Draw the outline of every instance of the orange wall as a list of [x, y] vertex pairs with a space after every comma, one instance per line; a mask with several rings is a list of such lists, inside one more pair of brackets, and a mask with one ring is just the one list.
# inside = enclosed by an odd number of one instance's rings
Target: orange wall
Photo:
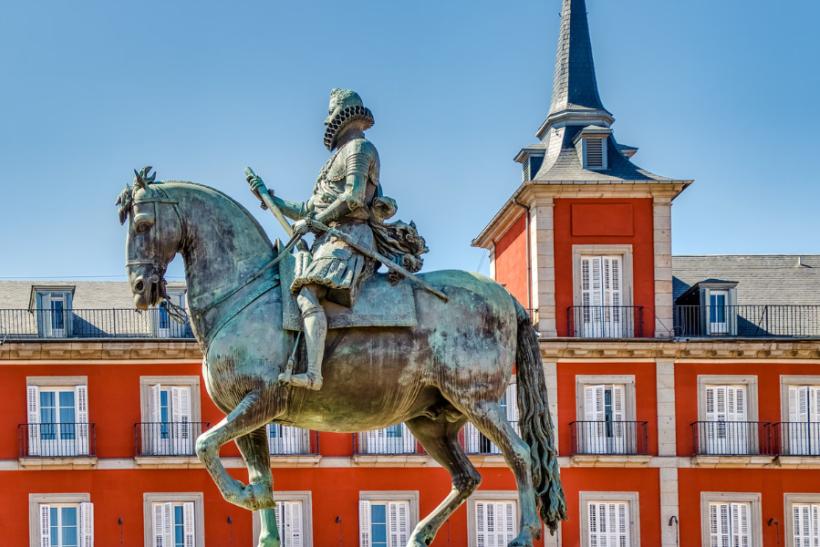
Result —
[[[99, 458], [134, 457], [134, 424], [143, 420], [140, 414], [140, 376], [200, 376], [200, 395], [202, 421], [216, 424], [224, 415], [212, 404], [201, 379], [201, 366], [196, 364], [112, 365], [33, 365], [0, 367], [0, 383], [3, 387], [3, 395], [0, 399], [0, 459], [16, 459], [18, 455], [17, 425], [27, 423], [26, 404], [26, 376], [86, 376], [88, 380], [89, 404], [89, 422], [96, 424], [96, 453]], [[223, 448], [222, 455], [239, 456], [238, 450], [232, 442]]]
[[817, 375], [817, 365], [807, 364], [791, 364], [771, 362], [762, 364], [758, 363], [684, 364], [678, 363], [675, 368], [676, 414], [677, 423], [676, 430], [678, 454], [684, 456], [692, 455], [694, 445], [691, 424], [698, 420], [697, 395], [697, 375], [756, 375], [758, 395], [758, 420], [762, 422], [781, 422], [780, 375]]
[[572, 246], [583, 244], [631, 244], [633, 252], [633, 306], [643, 306], [643, 336], [654, 337], [654, 260], [652, 199], [641, 199], [555, 199], [554, 211], [555, 267], [557, 330], [559, 336], [567, 336], [567, 310], [573, 303], [573, 279]]
[[[572, 468], [562, 470], [561, 475], [567, 500], [568, 518], [562, 525], [562, 547], [580, 547], [581, 543], [579, 492], [584, 491], [623, 492], [638, 492], [640, 528], [640, 546], [653, 546], [660, 545], [660, 514], [659, 507], [660, 497], [658, 469], [644, 468], [640, 469], [630, 468], [617, 469], [593, 468]], [[688, 546], [693, 544], [682, 542], [681, 545]]]
[[525, 307], [530, 307], [528, 285], [528, 269], [529, 265], [526, 228], [526, 215], [522, 214], [495, 244], [495, 280], [506, 287], [510, 292]]
[[571, 423], [576, 420], [576, 375], [635, 375], [635, 404], [637, 421], [647, 421], [648, 447], [650, 454], [657, 454], [657, 407], [656, 368], [654, 363], [559, 363], [557, 365], [558, 411], [558, 419], [557, 423], [560, 454], [565, 455], [571, 454]]
[[[685, 546], [694, 546], [701, 545], [701, 492], [753, 492], [762, 494], [761, 502], [763, 545], [772, 547], [784, 545], [785, 524], [784, 507], [784, 493], [820, 493], [820, 471], [781, 470], [771, 469], [679, 469], [678, 481], [680, 506], [680, 545]], [[772, 518], [778, 521], [779, 526], [766, 524]]]

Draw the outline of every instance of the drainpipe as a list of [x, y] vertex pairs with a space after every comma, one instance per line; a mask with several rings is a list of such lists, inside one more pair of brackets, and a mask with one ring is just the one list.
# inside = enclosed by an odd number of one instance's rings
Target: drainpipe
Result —
[[527, 308], [532, 315], [532, 319], [534, 320], [536, 314], [533, 308], [532, 285], [532, 273], [531, 250], [530, 214], [530, 207], [518, 201], [517, 197], [513, 197], [513, 203], [525, 210], [526, 217], [525, 220], [526, 240], [527, 262]]

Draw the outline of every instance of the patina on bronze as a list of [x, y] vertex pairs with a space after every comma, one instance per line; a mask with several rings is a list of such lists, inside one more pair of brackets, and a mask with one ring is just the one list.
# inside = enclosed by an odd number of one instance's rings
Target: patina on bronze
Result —
[[[207, 392], [227, 417], [197, 439], [196, 452], [227, 501], [261, 514], [260, 547], [280, 546], [273, 508], [273, 484], [265, 427], [270, 422], [316, 430], [353, 433], [405, 423], [427, 452], [451, 474], [453, 488], [440, 505], [420, 521], [410, 536], [408, 547], [427, 547], [445, 521], [477, 487], [481, 479], [458, 440], [458, 432], [468, 420], [499, 447], [514, 474], [519, 494], [520, 532], [510, 546], [529, 546], [541, 530], [540, 518], [553, 531], [566, 513], [537, 338], [528, 313], [502, 286], [483, 276], [455, 270], [420, 274], [421, 280], [447, 295], [447, 302], [422, 289], [414, 290], [416, 320], [413, 327], [353, 327], [328, 331], [322, 390], [309, 390], [279, 381], [300, 334], [283, 327], [284, 298], [292, 298], [289, 287], [281, 287], [278, 251], [257, 221], [241, 205], [216, 189], [188, 181], [154, 181], [149, 169], [143, 169], [118, 200], [121, 221], [127, 222], [126, 268], [137, 308], [156, 306], [163, 296], [165, 268], [177, 253], [184, 258], [192, 327], [204, 353], [203, 374]], [[235, 439], [249, 470], [248, 486], [228, 475], [218, 456], [220, 446]], [[520, 435], [510, 426], [499, 404], [516, 363]]]

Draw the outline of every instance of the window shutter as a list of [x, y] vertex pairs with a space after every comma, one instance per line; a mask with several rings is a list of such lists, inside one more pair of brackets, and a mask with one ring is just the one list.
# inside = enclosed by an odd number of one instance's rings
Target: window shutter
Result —
[[31, 385], [27, 387], [27, 395], [28, 425], [27, 429], [28, 443], [28, 454], [34, 456], [39, 455], [41, 451], [40, 442], [41, 437], [40, 426], [40, 406], [39, 387]]
[[[627, 441], [625, 433], [626, 424], [624, 424], [626, 419], [625, 404], [625, 385], [618, 384], [611, 386], [612, 414], [612, 433], [615, 445], [613, 448], [621, 452], [632, 450], [634, 447], [626, 445]], [[630, 444], [634, 444], [630, 438]]]
[[387, 511], [388, 547], [405, 547], [409, 538], [409, 514], [410, 510], [409, 503], [405, 501], [397, 501], [395, 502], [387, 502], [386, 507]]
[[412, 433], [406, 425], [406, 424], [401, 423], [402, 438], [403, 448], [404, 452], [409, 453], [416, 453], [416, 440]]
[[93, 547], [94, 542], [93, 525], [93, 504], [89, 502], [84, 502], [80, 504], [79, 512], [80, 542], [80, 547]]
[[51, 526], [50, 519], [50, 506], [46, 504], [39, 504], [40, 520], [40, 547], [51, 547], [51, 543], [50, 530]]
[[516, 528], [516, 511], [514, 502], [506, 502], [501, 505], [503, 509], [505, 517], [505, 525], [503, 529], [505, 533], [505, 536], [499, 546], [506, 545], [514, 539]]
[[745, 503], [733, 503], [731, 506], [732, 545], [744, 546], [751, 545], [750, 522], [749, 524], [750, 512], [749, 504]]
[[191, 437], [190, 425], [191, 419], [191, 390], [189, 386], [183, 387], [173, 387], [170, 389], [171, 393], [172, 409], [172, 438], [176, 454], [182, 454], [193, 453], [193, 441]]
[[185, 502], [183, 505], [183, 513], [184, 521], [183, 525], [184, 533], [184, 547], [195, 547], [195, 521], [194, 502]]
[[302, 511], [302, 502], [287, 501], [278, 503], [280, 510], [283, 514], [283, 526], [280, 532], [284, 540], [283, 547], [303, 547], [304, 543], [303, 538], [303, 529], [302, 524], [303, 520]]
[[817, 547], [820, 543], [820, 504], [794, 504], [792, 507], [792, 526], [793, 543], [794, 547]]
[[161, 384], [155, 384], [150, 387], [150, 398], [149, 421], [155, 424], [162, 422], [161, 413]]
[[152, 519], [153, 539], [153, 547], [167, 547], [165, 544], [165, 526], [164, 519], [165, 515], [164, 508], [164, 504], [158, 503], [154, 503], [152, 506], [152, 511], [153, 515]]
[[489, 547], [488, 540], [487, 504], [483, 502], [475, 502], [475, 516], [476, 520], [475, 524], [476, 536], [476, 541], [477, 547]]
[[791, 422], [807, 422], [807, 386], [788, 386], [788, 410], [789, 408], [788, 419]]
[[[808, 398], [808, 421], [815, 425], [810, 426], [813, 431], [817, 431], [820, 426], [816, 424], [820, 423], [820, 386], [810, 386], [808, 389], [807, 400]], [[818, 433], [814, 433], [813, 441], [817, 434]]]
[[589, 502], [587, 513], [588, 517], [587, 532], [590, 545], [601, 547], [619, 547], [631, 545], [630, 541], [629, 518], [629, 507], [627, 502]]
[[586, 151], [586, 168], [591, 169], [600, 169], [604, 168], [604, 139], [598, 138], [584, 138], [584, 144]]
[[370, 505], [369, 501], [364, 500], [360, 500], [359, 505], [360, 535], [360, 547], [371, 547], [371, 520]]
[[86, 385], [77, 385], [75, 388], [76, 412], [76, 419], [78, 423], [77, 428], [78, 436], [77, 449], [80, 454], [89, 454], [89, 426], [88, 395], [88, 389]]
[[506, 412], [508, 421], [516, 427], [519, 420], [519, 412], [517, 400], [517, 384], [514, 376], [510, 384], [507, 386], [505, 394], [506, 398]]
[[480, 434], [478, 430], [475, 425], [471, 423], [467, 423], [463, 429], [464, 432], [467, 450], [468, 453], [476, 453], [479, 451], [480, 443]]
[[172, 547], [174, 543], [174, 511], [172, 503], [162, 503], [163, 511], [163, 517], [162, 521], [164, 530], [163, 531], [163, 547]]

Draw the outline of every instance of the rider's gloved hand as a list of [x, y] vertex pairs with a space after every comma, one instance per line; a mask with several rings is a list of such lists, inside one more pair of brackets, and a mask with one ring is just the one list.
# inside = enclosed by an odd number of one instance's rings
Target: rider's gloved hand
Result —
[[311, 218], [303, 218], [294, 223], [292, 226], [294, 236], [303, 235], [307, 233], [310, 229], [310, 224]]

